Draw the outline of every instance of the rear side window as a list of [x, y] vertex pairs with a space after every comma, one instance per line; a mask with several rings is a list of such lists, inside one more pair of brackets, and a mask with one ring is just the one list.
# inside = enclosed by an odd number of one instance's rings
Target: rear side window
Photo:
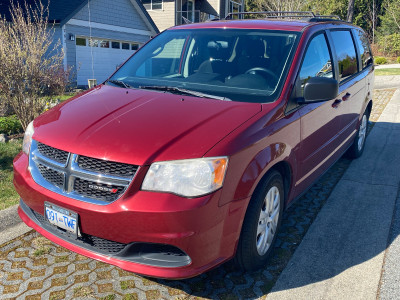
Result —
[[344, 30], [342, 31], [332, 31], [331, 34], [333, 39], [333, 43], [336, 51], [339, 69], [339, 78], [340, 82], [345, 80], [357, 72], [358, 69], [357, 64], [357, 59], [356, 52], [353, 40], [350, 31]]
[[361, 60], [363, 69], [372, 64], [372, 61], [373, 63], [371, 51], [369, 45], [368, 39], [365, 33], [359, 30], [354, 30], [355, 35], [355, 39], [357, 43], [360, 50]]
[[[325, 36], [321, 33], [313, 38], [308, 47], [303, 61], [298, 80], [300, 81], [301, 89], [303, 89], [304, 85], [310, 78], [315, 77], [324, 77], [333, 78], [332, 65], [331, 61], [331, 57]], [[302, 95], [302, 91], [300, 94]]]

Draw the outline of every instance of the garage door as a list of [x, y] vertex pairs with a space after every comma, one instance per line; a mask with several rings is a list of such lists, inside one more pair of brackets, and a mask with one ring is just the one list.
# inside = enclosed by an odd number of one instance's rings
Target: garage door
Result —
[[119, 41], [100, 39], [91, 39], [84, 37], [76, 37], [76, 55], [77, 77], [77, 82], [79, 86], [84, 86], [88, 85], [88, 79], [97, 79], [97, 83], [100, 83], [107, 79], [116, 69], [121, 64], [135, 52], [139, 48], [139, 43], [133, 42]]

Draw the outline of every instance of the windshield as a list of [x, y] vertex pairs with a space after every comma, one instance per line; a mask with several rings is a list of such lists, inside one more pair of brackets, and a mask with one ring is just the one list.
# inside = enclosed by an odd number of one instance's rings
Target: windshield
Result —
[[166, 88], [177, 88], [225, 98], [235, 101], [250, 102], [272, 102], [279, 96], [294, 51], [298, 33], [292, 32], [238, 29], [197, 29], [195, 30], [168, 30], [156, 37], [141, 49], [113, 75], [110, 81], [119, 82], [118, 86], [124, 86], [150, 89], [154, 87]]

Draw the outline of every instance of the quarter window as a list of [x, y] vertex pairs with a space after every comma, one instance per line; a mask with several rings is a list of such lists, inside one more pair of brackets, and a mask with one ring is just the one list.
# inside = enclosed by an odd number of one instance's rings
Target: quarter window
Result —
[[338, 63], [339, 69], [339, 81], [341, 82], [345, 80], [357, 72], [357, 58], [354, 43], [350, 31], [343, 30], [341, 31], [333, 31], [331, 32], [337, 56]]
[[302, 89], [298, 93], [298, 95], [302, 96], [305, 83], [312, 77], [324, 77], [333, 78], [332, 63], [331, 57], [327, 43], [324, 34], [320, 34], [313, 38], [308, 47], [303, 61], [298, 80], [300, 85], [297, 87]]
[[365, 33], [359, 30], [355, 30], [355, 39], [358, 45], [360, 51], [362, 66], [363, 69], [372, 64], [373, 61], [371, 51], [369, 45], [368, 39]]

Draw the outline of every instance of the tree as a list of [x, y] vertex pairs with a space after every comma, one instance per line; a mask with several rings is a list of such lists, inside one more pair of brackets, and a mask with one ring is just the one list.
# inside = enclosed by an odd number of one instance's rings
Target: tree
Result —
[[247, 11], [299, 11], [303, 10], [303, 9], [308, 1], [309, 0], [246, 0], [246, 5]]
[[10, 8], [11, 22], [7, 22], [4, 18], [0, 18], [0, 101], [6, 101], [14, 110], [24, 129], [37, 116], [42, 113], [47, 102], [56, 95], [63, 93], [68, 82], [68, 70], [64, 70], [63, 62], [64, 54], [57, 43], [52, 45], [54, 29], [48, 22], [48, 6], [44, 7], [40, 2], [36, 2], [34, 6], [28, 6], [25, 1], [24, 6], [12, 3]]
[[385, 10], [385, 14], [381, 17], [382, 23], [382, 28], [381, 28], [383, 33], [386, 34], [400, 33], [400, 0], [386, 0], [383, 2], [383, 6]]
[[353, 23], [351, 22], [353, 22], [354, 10], [354, 1], [356, 0], [349, 0], [347, 12], [347, 22]]

